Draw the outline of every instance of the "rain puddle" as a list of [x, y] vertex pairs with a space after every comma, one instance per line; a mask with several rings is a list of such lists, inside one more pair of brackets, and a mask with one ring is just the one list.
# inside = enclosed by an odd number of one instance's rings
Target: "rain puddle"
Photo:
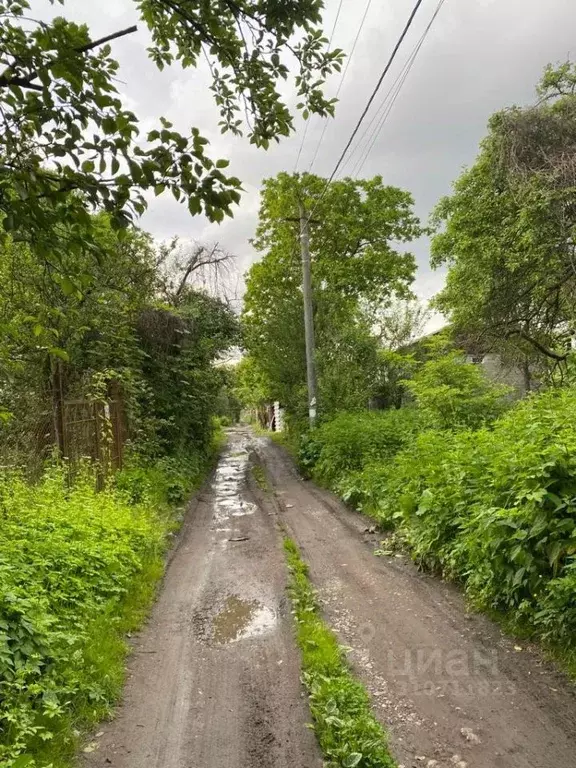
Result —
[[232, 643], [241, 639], [254, 637], [264, 634], [272, 629], [276, 622], [276, 616], [274, 611], [264, 606], [256, 600], [247, 601], [231, 595], [226, 601], [222, 609], [213, 620], [213, 639], [220, 644]]
[[218, 528], [226, 528], [225, 524], [231, 519], [253, 514], [256, 510], [256, 506], [242, 499], [242, 492], [249, 460], [249, 441], [244, 435], [239, 439], [233, 436], [228, 450], [221, 459], [217, 468], [213, 484], [213, 488], [215, 495], [215, 522]]

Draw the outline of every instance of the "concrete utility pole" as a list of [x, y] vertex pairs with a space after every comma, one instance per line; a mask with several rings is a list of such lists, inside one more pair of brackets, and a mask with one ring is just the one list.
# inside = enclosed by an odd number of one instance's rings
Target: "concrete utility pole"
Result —
[[306, 360], [310, 427], [314, 428], [317, 415], [317, 394], [315, 360], [315, 344], [311, 276], [311, 263], [309, 245], [309, 218], [302, 203], [300, 203], [300, 234], [303, 280], [304, 319], [305, 325]]

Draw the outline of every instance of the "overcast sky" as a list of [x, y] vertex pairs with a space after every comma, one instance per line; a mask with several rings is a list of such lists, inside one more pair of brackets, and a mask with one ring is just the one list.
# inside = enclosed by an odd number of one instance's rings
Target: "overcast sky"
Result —
[[[418, 213], [424, 221], [437, 200], [450, 191], [451, 182], [474, 160], [490, 114], [506, 105], [531, 103], [535, 86], [545, 65], [576, 55], [576, 1], [568, 0], [446, 0], [362, 172], [364, 176], [382, 175], [386, 182], [412, 191]], [[183, 132], [195, 125], [211, 142], [211, 156], [231, 159], [230, 172], [242, 178], [246, 192], [233, 220], [214, 226], [201, 217], [193, 218], [167, 194], [153, 201], [141, 224], [160, 240], [174, 235], [219, 242], [238, 256], [239, 270], [244, 271], [256, 257], [248, 242], [256, 225], [260, 181], [283, 170], [293, 171], [305, 123], [299, 118], [297, 134], [266, 152], [250, 147], [247, 141], [220, 136], [217, 131], [218, 114], [212, 103], [205, 72], [172, 68], [160, 74], [146, 57], [147, 34], [141, 23], [139, 33], [113, 43], [114, 54], [121, 64], [121, 89], [127, 104], [148, 128], [163, 114]], [[322, 175], [330, 174], [369, 96], [413, 5], [413, 0], [372, 0], [365, 24], [342, 89], [335, 119], [329, 122], [313, 171]], [[64, 13], [89, 24], [94, 37], [112, 32], [138, 21], [134, 0], [67, 0]], [[367, 0], [343, 0], [333, 44], [350, 52]], [[424, 0], [414, 25], [381, 92], [385, 94], [400, 71], [433, 14], [438, 0]], [[441, 287], [443, 276], [429, 269], [427, 240], [413, 244], [419, 267], [415, 288], [426, 299]], [[322, 121], [316, 117], [311, 119], [299, 167], [307, 170], [322, 130]], [[326, 0], [325, 31], [331, 31], [340, 0]], [[327, 92], [335, 93], [340, 76], [333, 77]]]

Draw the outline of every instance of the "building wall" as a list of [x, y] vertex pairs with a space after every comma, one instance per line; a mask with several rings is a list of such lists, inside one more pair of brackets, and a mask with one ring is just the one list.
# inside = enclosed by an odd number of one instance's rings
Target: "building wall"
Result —
[[500, 355], [496, 353], [488, 353], [480, 356], [474, 356], [468, 355], [466, 359], [468, 362], [481, 365], [489, 379], [495, 382], [507, 385], [513, 388], [517, 393], [520, 398], [527, 393], [527, 384], [524, 372], [519, 366], [504, 366]]

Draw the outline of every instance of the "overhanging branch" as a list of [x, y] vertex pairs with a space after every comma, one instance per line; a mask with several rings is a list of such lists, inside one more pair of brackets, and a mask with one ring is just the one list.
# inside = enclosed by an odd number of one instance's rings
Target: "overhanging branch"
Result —
[[[33, 82], [38, 76], [38, 71], [34, 70], [26, 76], [14, 77], [10, 76], [9, 70], [3, 73], [0, 77], [0, 88], [13, 86], [41, 91], [42, 87]], [[111, 34], [74, 49], [75, 52], [79, 54], [85, 53], [106, 43], [137, 32], [137, 26], [134, 25], [130, 27]]]
[[559, 362], [565, 361], [569, 353], [561, 354], [555, 352], [536, 340], [523, 330], [516, 329], [510, 331], [506, 334], [506, 338], [509, 338], [513, 336], [518, 336], [526, 341], [543, 354], [548, 357]]

